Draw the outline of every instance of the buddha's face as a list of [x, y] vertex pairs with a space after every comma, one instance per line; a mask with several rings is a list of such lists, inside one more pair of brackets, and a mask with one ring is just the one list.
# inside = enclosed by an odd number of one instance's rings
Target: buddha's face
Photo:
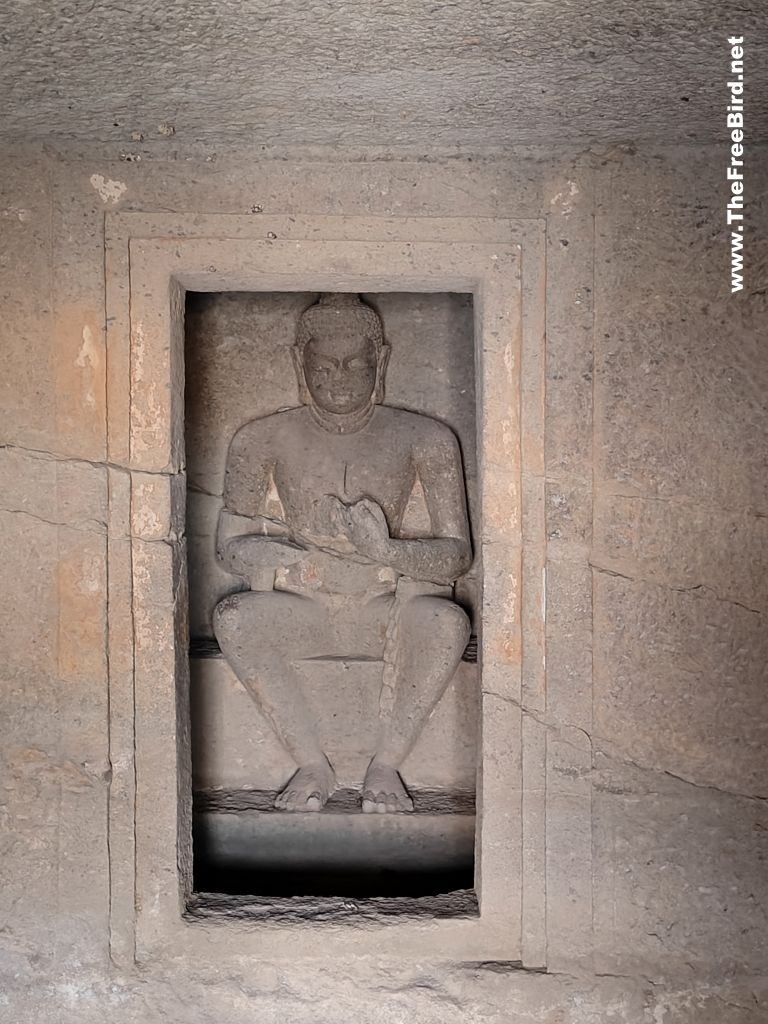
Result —
[[338, 323], [317, 324], [303, 350], [303, 363], [306, 385], [315, 404], [324, 411], [339, 415], [357, 412], [369, 404], [376, 384], [377, 370], [377, 354], [375, 342], [361, 327], [359, 321], [348, 325], [339, 316]]

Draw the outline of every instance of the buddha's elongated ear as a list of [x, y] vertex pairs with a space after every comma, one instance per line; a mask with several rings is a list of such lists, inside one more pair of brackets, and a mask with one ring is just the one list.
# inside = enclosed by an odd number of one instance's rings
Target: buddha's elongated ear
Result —
[[302, 405], [306, 405], [310, 404], [311, 398], [306, 382], [303, 361], [303, 352], [297, 343], [291, 346], [291, 354], [297, 378], [299, 400]]
[[386, 373], [391, 351], [391, 347], [385, 343], [381, 347], [378, 358], [377, 374], [374, 395], [374, 402], [379, 405], [384, 401]]

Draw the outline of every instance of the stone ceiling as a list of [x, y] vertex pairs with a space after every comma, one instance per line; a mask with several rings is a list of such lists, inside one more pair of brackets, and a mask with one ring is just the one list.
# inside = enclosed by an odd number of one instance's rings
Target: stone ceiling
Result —
[[494, 148], [518, 144], [654, 139], [673, 142], [723, 140], [728, 54], [726, 36], [735, 32], [746, 36], [749, 106], [753, 140], [768, 122], [768, 59], [757, 57], [758, 34], [766, 20], [767, 0], [741, 4], [714, 0], [453, 0], [0, 0], [0, 137], [22, 139], [54, 137], [122, 144], [175, 136], [176, 142], [270, 146], [321, 145]]

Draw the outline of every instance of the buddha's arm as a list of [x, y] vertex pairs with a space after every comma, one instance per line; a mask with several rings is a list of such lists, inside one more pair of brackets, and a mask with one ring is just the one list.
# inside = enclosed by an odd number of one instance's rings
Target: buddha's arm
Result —
[[388, 537], [384, 542], [382, 561], [404, 575], [417, 579], [442, 584], [450, 584], [469, 569], [472, 559], [463, 471], [458, 443], [451, 431], [441, 427], [429, 441], [414, 452], [415, 467], [421, 482], [431, 523], [432, 537], [404, 540]]
[[471, 556], [465, 542], [457, 538], [423, 538], [402, 540], [389, 538], [382, 562], [403, 575], [407, 575], [413, 579], [446, 585], [450, 585], [470, 567]]
[[272, 520], [262, 517], [245, 517], [234, 514], [223, 508], [220, 514], [217, 535], [217, 559], [228, 572], [247, 577], [263, 569], [274, 569], [287, 566], [306, 557], [306, 549], [294, 543], [288, 537], [267, 533], [269, 529], [280, 526]]
[[225, 479], [224, 504], [219, 517], [216, 546], [217, 559], [226, 571], [249, 578], [260, 570], [274, 569], [292, 564], [306, 555], [305, 549], [289, 540], [287, 526], [260, 514], [274, 467], [274, 461], [247, 427], [235, 435], [229, 450]]

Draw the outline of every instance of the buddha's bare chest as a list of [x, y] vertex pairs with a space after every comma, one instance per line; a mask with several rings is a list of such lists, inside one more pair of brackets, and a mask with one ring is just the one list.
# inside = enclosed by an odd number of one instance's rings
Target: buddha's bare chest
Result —
[[283, 504], [297, 510], [327, 495], [332, 495], [346, 502], [353, 502], [363, 497], [371, 497], [384, 506], [396, 506], [411, 489], [413, 472], [410, 452], [392, 444], [384, 437], [377, 438], [375, 443], [361, 444], [357, 438], [350, 439], [331, 437], [327, 445], [307, 445], [282, 453], [275, 466], [274, 475], [275, 485]]

